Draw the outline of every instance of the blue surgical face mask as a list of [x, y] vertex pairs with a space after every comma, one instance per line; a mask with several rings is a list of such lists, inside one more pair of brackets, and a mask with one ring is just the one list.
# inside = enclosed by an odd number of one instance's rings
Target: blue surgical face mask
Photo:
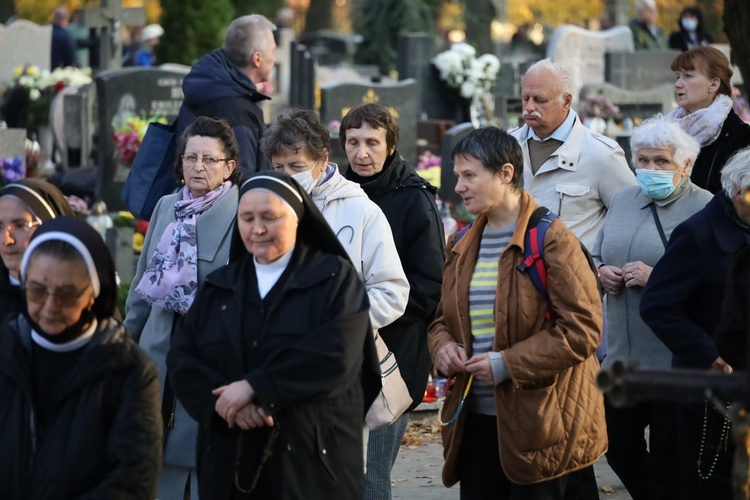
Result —
[[643, 192], [648, 197], [657, 200], [663, 199], [667, 197], [676, 189], [673, 180], [675, 171], [642, 169], [636, 169], [636, 175], [637, 181]]

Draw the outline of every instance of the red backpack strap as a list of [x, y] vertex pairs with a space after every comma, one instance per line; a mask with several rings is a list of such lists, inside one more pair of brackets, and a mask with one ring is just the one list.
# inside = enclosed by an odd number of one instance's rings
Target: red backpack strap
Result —
[[[547, 279], [546, 264], [544, 260], [544, 241], [547, 230], [554, 219], [559, 216], [545, 207], [538, 207], [530, 218], [527, 227], [524, 241], [525, 245], [523, 263], [516, 268], [520, 271], [526, 272], [541, 295], [548, 300], [549, 296], [547, 285]], [[551, 307], [545, 314], [546, 319], [551, 319], [553, 314]]]

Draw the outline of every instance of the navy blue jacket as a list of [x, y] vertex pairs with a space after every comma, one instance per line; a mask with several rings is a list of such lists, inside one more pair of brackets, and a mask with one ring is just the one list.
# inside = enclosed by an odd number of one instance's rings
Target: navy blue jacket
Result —
[[51, 57], [50, 66], [52, 70], [59, 68], [57, 67], [77, 66], [76, 53], [76, 43], [66, 29], [56, 25], [53, 25], [51, 44]]
[[735, 255], [750, 243], [750, 236], [734, 221], [724, 207], [729, 201], [721, 191], [700, 211], [675, 228], [671, 235], [664, 254], [654, 267], [642, 296], [640, 304], [641, 317], [654, 333], [673, 353], [672, 367], [708, 369], [719, 355], [714, 340], [714, 331], [718, 324], [730, 267]]
[[176, 136], [180, 137], [184, 130], [200, 116], [228, 119], [232, 125], [240, 148], [240, 159], [239, 166], [244, 178], [260, 170], [271, 170], [271, 162], [260, 152], [259, 145], [260, 138], [267, 128], [258, 102], [270, 98], [258, 91], [254, 83], [235, 65], [229, 61], [221, 49], [217, 49], [201, 58], [195, 63], [183, 82], [184, 101], [175, 124]]

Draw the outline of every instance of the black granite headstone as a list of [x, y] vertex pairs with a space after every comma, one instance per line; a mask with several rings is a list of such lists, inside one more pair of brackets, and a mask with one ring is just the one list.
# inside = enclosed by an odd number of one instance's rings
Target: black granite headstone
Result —
[[124, 207], [119, 197], [129, 172], [129, 167], [121, 163], [115, 154], [114, 131], [125, 123], [126, 119], [136, 116], [144, 115], [148, 117], [156, 115], [164, 117], [171, 123], [176, 118], [183, 100], [182, 83], [185, 74], [151, 68], [129, 68], [100, 73], [95, 79], [98, 105], [99, 136], [98, 148], [99, 156], [98, 160], [99, 174], [97, 182], [96, 196], [105, 202], [109, 210], [116, 210]]
[[306, 46], [294, 40], [291, 44], [291, 61], [290, 80], [291, 84], [289, 90], [289, 105], [293, 107], [301, 107], [307, 109], [313, 109], [315, 106], [315, 61]]
[[410, 79], [391, 85], [383, 84], [337, 83], [321, 87], [321, 100], [320, 113], [321, 121], [325, 124], [335, 120], [340, 120], [351, 108], [364, 103], [376, 103], [388, 109], [398, 123], [400, 137], [398, 147], [399, 152], [412, 166], [416, 166], [416, 127], [419, 110], [416, 82]]
[[312, 56], [318, 64], [325, 65], [338, 65], [348, 60], [352, 43], [351, 37], [334, 31], [325, 30], [303, 34], [298, 37], [298, 41], [308, 47]]

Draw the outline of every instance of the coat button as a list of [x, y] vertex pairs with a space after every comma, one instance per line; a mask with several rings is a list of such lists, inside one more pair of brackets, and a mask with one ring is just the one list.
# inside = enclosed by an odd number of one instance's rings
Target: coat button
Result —
[[498, 312], [497, 315], [498, 318], [502, 318], [503, 314], [502, 312]]
[[227, 307], [224, 303], [221, 307], [222, 312], [223, 311], [226, 310]]
[[292, 448], [290, 444], [287, 444], [287, 451], [292, 451]]
[[275, 408], [275, 404], [274, 403], [270, 403], [269, 406], [271, 408]]
[[251, 341], [250, 346], [253, 348], [257, 347], [257, 342], [255, 341]]
[[571, 167], [575, 165], [574, 164], [573, 162], [570, 162], [570, 165]]
[[325, 448], [321, 450], [321, 454], [325, 455], [327, 454], [327, 450]]
[[566, 164], [566, 161], [564, 160], [563, 159], [561, 163], [564, 165]]

